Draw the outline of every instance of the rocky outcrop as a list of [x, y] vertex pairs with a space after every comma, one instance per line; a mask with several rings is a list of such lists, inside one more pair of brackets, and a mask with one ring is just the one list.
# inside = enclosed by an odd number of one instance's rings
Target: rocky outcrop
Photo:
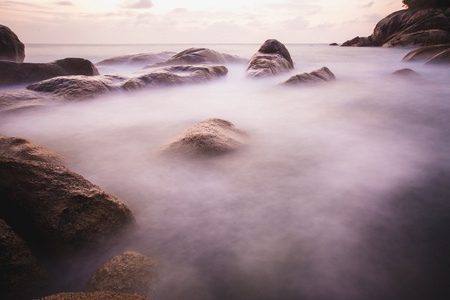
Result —
[[450, 44], [448, 45], [440, 45], [423, 47], [412, 51], [405, 55], [402, 61], [407, 62], [424, 62], [427, 64], [445, 64], [450, 63]]
[[145, 66], [145, 65], [158, 63], [166, 60], [173, 56], [176, 52], [161, 52], [159, 53], [143, 53], [130, 55], [126, 55], [118, 56], [106, 59], [99, 62], [94, 65], [98, 66], [107, 66], [128, 65]]
[[149, 300], [151, 299], [141, 296], [115, 292], [107, 291], [103, 291], [99, 292], [91, 292], [85, 293], [87, 292], [71, 293], [62, 293], [45, 297], [37, 300], [104, 300], [108, 299], [113, 300]]
[[310, 73], [304, 73], [293, 76], [283, 83], [285, 85], [291, 85], [289, 86], [298, 85], [313, 84], [322, 83], [335, 80], [336, 79], [334, 74], [326, 67], [323, 67]]
[[31, 251], [27, 244], [20, 238], [4, 220], [0, 219], [0, 299], [31, 299], [34, 295], [42, 293], [50, 284], [50, 276]]
[[0, 86], [23, 84], [36, 82], [59, 76], [76, 75], [83, 75], [88, 76], [99, 75], [97, 68], [88, 60], [80, 58], [67, 58], [48, 63], [18, 63], [14, 62], [0, 61]]
[[245, 63], [248, 61], [246, 59], [233, 55], [218, 52], [214, 50], [205, 48], [190, 48], [179, 53], [173, 56], [166, 61], [147, 66], [144, 68], [154, 68], [167, 66], [186, 65], [213, 65], [220, 64], [241, 63]]
[[162, 149], [163, 153], [191, 156], [214, 156], [229, 153], [237, 150], [244, 146], [247, 135], [244, 131], [237, 128], [230, 122], [220, 119], [208, 119], [190, 127], [178, 135]]
[[247, 75], [251, 77], [261, 77], [272, 76], [280, 73], [287, 72], [294, 68], [293, 62], [291, 58], [290, 53], [284, 45], [275, 39], [271, 39], [266, 41], [260, 48], [257, 53], [254, 54], [249, 63], [247, 69]]
[[11, 137], [5, 136], [0, 134], [0, 157], [9, 157], [14, 159], [23, 160], [38, 161], [56, 164], [62, 164], [66, 161], [64, 157], [54, 152], [44, 148], [38, 145], [23, 138], [17, 137]]
[[208, 81], [222, 77], [228, 73], [228, 69], [224, 66], [197, 65], [193, 66], [174, 66], [162, 68], [145, 72], [145, 71], [139, 73], [135, 76], [126, 80], [122, 84], [122, 88], [126, 90], [134, 90], [146, 88], [163, 87], [165, 86], [180, 85], [192, 83], [198, 83]]
[[65, 255], [71, 252], [90, 246], [98, 245], [109, 240], [113, 236], [134, 222], [134, 218], [127, 206], [115, 197], [106, 193], [79, 175], [72, 172], [63, 166], [49, 163], [0, 157], [0, 218], [4, 219], [28, 244], [45, 248], [40, 250], [52, 255]]
[[442, 9], [426, 8], [428, 9], [416, 9], [400, 10], [389, 15], [380, 21], [375, 27], [372, 35], [366, 38], [357, 38], [346, 42], [341, 46], [383, 46], [387, 47], [424, 46], [450, 43], [450, 21]]
[[39, 92], [51, 93], [54, 95], [58, 96], [62, 99], [69, 100], [77, 100], [90, 98], [104, 94], [108, 94], [115, 89], [118, 89], [114, 85], [114, 80], [112, 80], [107, 76], [63, 76], [61, 77], [57, 77], [34, 83], [28, 86], [27, 89]]
[[132, 294], [137, 294], [143, 296], [150, 296], [157, 280], [157, 276], [158, 264], [156, 260], [148, 256], [132, 251], [127, 251], [110, 259], [100, 266], [92, 275], [83, 290], [86, 292], [103, 291], [111, 291]]
[[[9, 28], [3, 25], [0, 25], [0, 61], [7, 61], [18, 62], [20, 63], [24, 61], [25, 55], [25, 47], [23, 43], [19, 39], [15, 33]], [[1, 66], [0, 69], [1, 71]]]

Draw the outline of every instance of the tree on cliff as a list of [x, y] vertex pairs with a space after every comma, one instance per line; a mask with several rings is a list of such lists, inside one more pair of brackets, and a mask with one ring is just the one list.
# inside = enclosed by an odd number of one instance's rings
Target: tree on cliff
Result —
[[410, 9], [421, 8], [431, 8], [446, 7], [450, 7], [450, 0], [403, 0], [403, 5]]

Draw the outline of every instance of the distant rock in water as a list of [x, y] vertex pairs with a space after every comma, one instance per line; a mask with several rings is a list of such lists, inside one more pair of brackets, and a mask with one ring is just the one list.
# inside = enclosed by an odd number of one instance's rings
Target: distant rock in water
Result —
[[205, 48], [190, 48], [175, 55], [163, 62], [158, 63], [151, 65], [146, 66], [145, 68], [154, 68], [167, 66], [182, 65], [199, 65], [218, 64], [241, 63], [246, 63], [247, 59], [232, 55], [218, 52], [214, 50]]
[[151, 292], [154, 288], [157, 280], [158, 262], [154, 259], [148, 256], [132, 251], [127, 251], [110, 259], [103, 264], [92, 274], [83, 290], [84, 292], [109, 291], [131, 294], [135, 294], [143, 296], [150, 296]]
[[185, 65], [179, 66], [172, 66], [156, 69], [151, 69], [146, 72], [144, 71], [137, 73], [137, 75], [126, 80], [122, 84], [122, 88], [127, 91], [147, 88], [151, 88], [186, 84], [197, 83], [208, 81], [222, 77], [228, 73], [228, 69], [224, 66], [198, 65], [191, 66]]
[[392, 75], [400, 77], [409, 78], [418, 78], [419, 76], [419, 74], [413, 70], [408, 68], [404, 68], [404, 69], [397, 70], [392, 73]]
[[48, 79], [59, 76], [76, 75], [83, 75], [88, 76], [99, 75], [97, 68], [88, 60], [80, 58], [67, 58], [48, 63], [19, 63], [3, 61], [0, 61], [0, 86], [9, 85], [13, 85], [31, 83]]
[[426, 46], [450, 43], [450, 22], [449, 17], [445, 15], [444, 10], [440, 9], [427, 8], [425, 9], [410, 9], [397, 11], [389, 15], [380, 21], [375, 27], [371, 36], [362, 38], [358, 37], [344, 43], [342, 46], [373, 46], [396, 47], [419, 46]]
[[145, 65], [158, 63], [166, 60], [173, 56], [176, 52], [162, 52], [158, 53], [143, 53], [128, 55], [117, 56], [103, 60], [95, 64], [97, 66], [104, 66], [125, 65], [139, 65], [143, 66]]
[[283, 83], [285, 85], [301, 85], [314, 84], [326, 82], [335, 80], [336, 79], [334, 74], [326, 67], [323, 67], [319, 69], [311, 72], [312, 73], [306, 73], [300, 74], [293, 76]]
[[89, 292], [67, 293], [61, 293], [49, 296], [39, 299], [40, 300], [108, 300], [106, 299], [115, 300], [151, 300], [151, 299], [138, 295], [127, 294], [109, 291], [100, 291], [98, 292]]
[[23, 138], [17, 137], [11, 137], [5, 136], [0, 134], [0, 156], [14, 158], [14, 159], [36, 161], [45, 162], [55, 164], [61, 164], [65, 163], [66, 159], [59, 154], [42, 147]]
[[336, 42], [329, 44], [329, 46], [339, 46], [338, 43], [334, 43]]
[[[0, 61], [9, 61], [16, 62], [20, 63], [24, 61], [25, 55], [25, 47], [23, 43], [19, 39], [15, 33], [9, 28], [3, 25], [0, 25]], [[2, 68], [0, 66], [0, 71]]]
[[261, 77], [272, 76], [280, 73], [287, 72], [295, 67], [294, 65], [289, 52], [285, 46], [280, 42], [274, 39], [269, 39], [271, 40], [267, 40], [253, 56], [250, 61], [247, 68], [247, 75], [251, 77]]
[[247, 135], [244, 131], [237, 128], [230, 122], [220, 119], [208, 119], [190, 127], [178, 135], [167, 145], [162, 150], [163, 153], [192, 156], [214, 156], [229, 153], [237, 150], [244, 146]]

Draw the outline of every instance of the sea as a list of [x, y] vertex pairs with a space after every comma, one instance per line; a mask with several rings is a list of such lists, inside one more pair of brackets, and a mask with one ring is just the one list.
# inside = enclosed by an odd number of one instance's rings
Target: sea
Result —
[[[100, 96], [94, 99], [56, 104], [47, 108], [0, 115], [0, 134], [22, 137], [65, 156], [68, 168], [117, 197], [129, 207], [136, 219], [136, 227], [113, 247], [93, 252], [57, 275], [60, 292], [80, 291], [94, 270], [109, 258], [128, 250], [151, 256], [160, 262], [159, 276], [146, 295], [154, 300], [277, 299], [345, 300], [450, 299], [450, 67], [446, 65], [426, 65], [422, 62], [402, 62], [402, 58], [413, 48], [375, 48], [333, 47], [326, 44], [285, 44], [296, 66], [292, 72], [258, 80], [246, 77], [246, 64], [229, 64], [227, 77], [205, 83]], [[247, 144], [242, 150], [232, 154], [200, 160], [161, 157], [159, 150], [176, 135], [192, 125], [210, 118], [219, 118], [229, 121], [249, 134]], [[249, 59], [259, 48], [261, 44], [81, 45], [27, 44], [25, 62], [47, 62], [67, 57], [83, 57], [95, 63], [119, 55], [168, 51], [178, 52], [193, 47], [203, 47]], [[279, 85], [291, 76], [318, 69], [327, 66], [336, 76], [335, 81], [318, 85], [290, 87]], [[128, 74], [140, 70], [139, 66], [98, 67], [100, 74]], [[410, 67], [418, 76], [394, 76], [393, 71]]]

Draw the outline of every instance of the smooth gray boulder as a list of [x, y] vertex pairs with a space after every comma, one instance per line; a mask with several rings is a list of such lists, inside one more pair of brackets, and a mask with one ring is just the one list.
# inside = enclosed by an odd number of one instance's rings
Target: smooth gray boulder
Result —
[[0, 61], [7, 61], [18, 62], [20, 63], [24, 61], [25, 55], [25, 47], [23, 43], [19, 39], [15, 33], [8, 27], [0, 24]]
[[271, 76], [290, 71], [290, 70], [294, 68], [294, 65], [289, 52], [284, 44], [274, 39], [266, 40], [260, 48], [253, 56], [250, 60], [247, 67], [247, 76], [257, 78]]
[[320, 69], [307, 73], [298, 74], [293, 76], [282, 84], [292, 86], [297, 85], [306, 85], [313, 84], [322, 83], [335, 80], [336, 79], [334, 74], [326, 67], [325, 67], [320, 68]]

